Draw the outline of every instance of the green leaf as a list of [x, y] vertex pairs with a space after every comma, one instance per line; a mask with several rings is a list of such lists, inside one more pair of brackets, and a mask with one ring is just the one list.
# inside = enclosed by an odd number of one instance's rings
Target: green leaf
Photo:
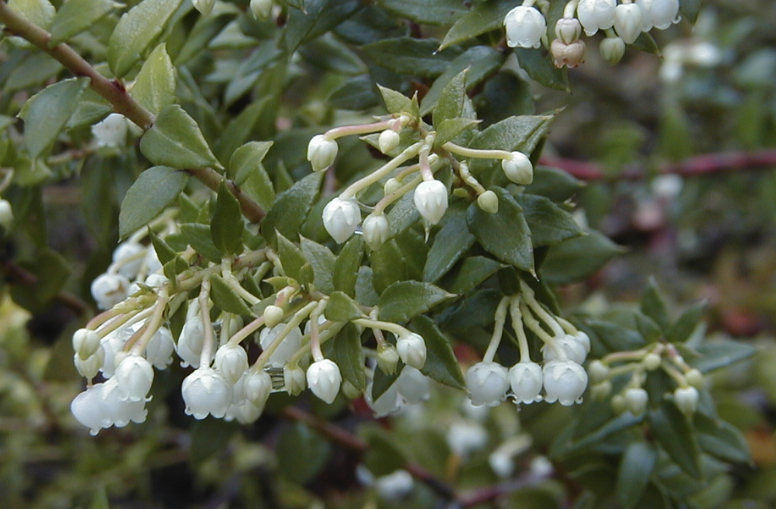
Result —
[[660, 294], [659, 289], [654, 278], [651, 277], [647, 288], [642, 295], [640, 306], [642, 312], [651, 319], [663, 330], [667, 330], [669, 322], [668, 314], [668, 310], [665, 302]]
[[458, 18], [468, 12], [464, 4], [459, 0], [378, 0], [378, 5], [390, 12], [398, 16], [402, 17], [419, 24], [440, 25], [450, 25]]
[[366, 306], [376, 306], [379, 301], [379, 296], [376, 292], [373, 283], [373, 272], [371, 267], [367, 266], [360, 266], [358, 270], [356, 281], [355, 297], [358, 302]]
[[553, 444], [553, 448], [550, 453], [550, 457], [553, 458], [590, 448], [590, 447], [602, 442], [607, 438], [615, 434], [632, 427], [643, 421], [644, 416], [634, 416], [631, 412], [627, 412], [606, 420], [599, 426], [592, 430], [572, 439], [572, 435], [566, 436], [565, 434], [558, 437], [558, 441]]
[[514, 52], [518, 59], [521, 68], [535, 81], [546, 87], [568, 92], [570, 90], [568, 76], [567, 68], [560, 69], [556, 68], [552, 62], [550, 57], [541, 50], [530, 48], [515, 48]]
[[215, 305], [222, 310], [231, 313], [242, 316], [253, 316], [254, 314], [243, 299], [218, 275], [215, 274], [210, 277], [211, 291], [210, 295]]
[[379, 305], [380, 310], [379, 315], [381, 320], [393, 322], [405, 322], [411, 318], [427, 311], [436, 305], [455, 296], [432, 284], [415, 281], [399, 281], [392, 284], [381, 294]]
[[389, 88], [383, 87], [378, 84], [377, 87], [380, 92], [387, 109], [388, 113], [395, 113], [399, 114], [404, 112], [409, 113], [417, 109], [417, 103], [403, 94]]
[[695, 479], [702, 479], [700, 452], [695, 434], [686, 417], [672, 402], [665, 401], [657, 408], [648, 412], [652, 432], [669, 456], [682, 470]]
[[533, 250], [530, 231], [521, 207], [507, 191], [501, 188], [496, 187], [492, 189], [499, 198], [499, 208], [497, 214], [490, 214], [483, 211], [474, 203], [469, 206], [467, 217], [468, 227], [482, 247], [502, 261], [528, 272], [534, 272]]
[[464, 389], [465, 381], [458, 361], [454, 353], [450, 342], [439, 329], [432, 319], [421, 315], [413, 318], [409, 328], [422, 336], [426, 345], [427, 351], [426, 363], [421, 370], [422, 373], [442, 384], [459, 389]]
[[24, 144], [31, 158], [36, 159], [52, 145], [75, 111], [79, 103], [80, 98], [89, 84], [89, 80], [84, 78], [65, 80], [51, 85], [29, 99], [24, 105], [19, 115], [25, 121], [24, 138]]
[[440, 146], [447, 142], [452, 141], [460, 134], [470, 128], [478, 124], [481, 121], [477, 120], [464, 118], [453, 118], [442, 121], [437, 130], [437, 134], [434, 140], [435, 146]]
[[[555, 115], [524, 115], [509, 117], [488, 127], [478, 134], [470, 143], [470, 148], [481, 149], [496, 149], [508, 151], [519, 151], [529, 155], [545, 135]], [[478, 166], [473, 164], [473, 168]]]
[[559, 169], [542, 166], [538, 166], [534, 168], [534, 179], [531, 184], [525, 187], [524, 191], [531, 194], [543, 196], [557, 203], [562, 203], [573, 197], [577, 192], [584, 188], [586, 184], [570, 175], [568, 172]]
[[219, 452], [225, 451], [232, 436], [239, 428], [238, 422], [228, 422], [222, 419], [218, 419], [208, 416], [206, 419], [194, 421], [191, 426], [190, 437], [191, 435], [190, 454], [190, 458], [193, 463], [198, 464], [209, 458]]
[[261, 226], [262, 234], [270, 245], [274, 243], [276, 230], [284, 236], [292, 240], [297, 238], [299, 230], [306, 219], [319, 191], [324, 172], [315, 172], [298, 181], [290, 188], [278, 196], [273, 207], [269, 211], [263, 220]]
[[239, 203], [234, 195], [231, 193], [226, 185], [226, 181], [222, 180], [219, 188], [211, 222], [211, 232], [213, 243], [219, 250], [227, 255], [233, 255], [238, 254], [243, 251], [242, 234], [244, 228]]
[[598, 231], [590, 231], [587, 235], [571, 239], [552, 247], [542, 263], [541, 270], [542, 279], [551, 284], [566, 284], [581, 281], [591, 276], [606, 264], [610, 259], [625, 252], [625, 249], [617, 245]]
[[131, 89], [130, 95], [145, 108], [155, 115], [159, 114], [164, 107], [176, 101], [176, 88], [177, 78], [176, 71], [166, 50], [166, 44], [162, 43], [155, 48], [143, 64]]
[[252, 173], [257, 172], [266, 177], [262, 180], [268, 182], [268, 188], [263, 192], [264, 198], [262, 202], [271, 205], [274, 200], [274, 190], [272, 187], [271, 181], [261, 163], [273, 144], [273, 141], [265, 142], [254, 141], [245, 144], [234, 151], [229, 162], [227, 175], [239, 186], [242, 185]]
[[112, 106], [96, 92], [91, 88], [87, 88], [82, 95], [75, 111], [67, 122], [66, 129], [72, 129], [87, 126], [91, 126], [102, 120], [114, 111]]
[[355, 293], [356, 283], [359, 269], [363, 255], [364, 249], [364, 243], [361, 236], [352, 236], [343, 247], [336, 259], [332, 279], [334, 288], [352, 297]]
[[364, 372], [365, 366], [365, 358], [361, 343], [359, 328], [354, 323], [348, 323], [337, 335], [332, 341], [331, 359], [339, 366], [343, 379], [344, 380], [351, 383], [355, 388], [361, 391], [366, 390], [366, 377]]
[[437, 51], [439, 44], [435, 39], [417, 39], [410, 36], [390, 39], [383, 39], [361, 47], [367, 56], [377, 64], [396, 73], [427, 78], [435, 78], [444, 72], [451, 61], [462, 52], [452, 48], [441, 52]]
[[607, 349], [607, 353], [612, 352], [631, 350], [636, 350], [646, 346], [646, 341], [638, 332], [614, 323], [606, 321], [593, 320], [589, 320], [585, 323], [590, 327], [592, 334], [591, 339], [595, 338], [599, 343]]
[[466, 89], [470, 90], [502, 65], [503, 59], [502, 55], [492, 48], [487, 46], [475, 46], [467, 50], [453, 60], [443, 74], [436, 79], [424, 97], [421, 104], [421, 114], [425, 116], [435, 108], [438, 100], [447, 84], [463, 71], [469, 68], [466, 80]]
[[409, 236], [406, 244], [393, 239], [385, 243], [377, 250], [371, 253], [371, 265], [373, 272], [373, 285], [378, 294], [382, 294], [388, 286], [396, 282], [421, 279], [423, 264], [425, 264], [425, 258], [421, 261], [416, 257], [421, 252], [415, 252]]
[[312, 280], [308, 281], [305, 272], [312, 270], [308, 261], [303, 254], [299, 247], [278, 232], [276, 236], [278, 249], [278, 254], [280, 257], [285, 275], [305, 284], [312, 282]]
[[63, 3], [53, 20], [50, 27], [51, 38], [48, 46], [53, 47], [88, 29], [94, 25], [119, 5], [109, 0], [69, 0]]
[[328, 303], [324, 313], [328, 320], [340, 322], [348, 322], [357, 318], [363, 318], [365, 315], [357, 303], [353, 299], [343, 292], [339, 291], [335, 291], [330, 294]]
[[527, 194], [521, 194], [516, 197], [516, 201], [522, 207], [525, 218], [530, 230], [533, 247], [551, 246], [572, 238], [579, 237], [583, 232], [570, 214], [545, 197]]
[[[274, 123], [270, 122], [275, 118], [276, 113], [273, 109], [277, 107], [279, 98], [267, 92], [267, 95], [244, 108], [239, 115], [231, 120], [215, 142], [213, 150], [219, 160], [226, 161], [233, 157], [234, 152], [249, 140], [259, 138], [266, 138], [275, 135]], [[261, 142], [264, 144], [272, 142]]]
[[303, 485], [315, 477], [326, 465], [332, 452], [331, 444], [325, 439], [301, 422], [295, 422], [288, 427], [281, 436], [277, 445], [277, 455], [279, 470], [287, 479], [298, 484]]
[[103, 484], [99, 486], [96, 490], [91, 500], [89, 507], [89, 509], [110, 509], [109, 503], [106, 490]]
[[478, 3], [466, 14], [457, 20], [447, 33], [440, 47], [442, 49], [478, 36], [486, 32], [502, 27], [506, 13], [516, 6], [510, 2], [499, 2], [491, 1]]
[[423, 273], [423, 280], [430, 282], [435, 282], [451, 269], [468, 250], [473, 245], [475, 238], [469, 231], [466, 225], [466, 214], [458, 212], [450, 215], [442, 228], [436, 235], [429, 251]]
[[107, 55], [109, 67], [115, 77], [120, 78], [127, 74], [136, 63], [140, 61], [144, 53], [150, 48], [165, 29], [172, 16], [180, 6], [183, 0], [143, 0], [122, 16], [112, 33], [108, 45]]
[[156, 166], [143, 171], [127, 192], [121, 206], [119, 218], [119, 236], [124, 238], [150, 222], [173, 203], [186, 186], [189, 178], [187, 174], [170, 167]]
[[445, 85], [440, 94], [432, 115], [434, 129], [439, 130], [443, 121], [461, 117], [463, 111], [466, 94], [466, 81], [469, 70], [468, 67], [455, 76]]
[[182, 169], [204, 168], [212, 166], [221, 167], [210, 149], [195, 120], [182, 108], [178, 105], [168, 105], [163, 108], [157, 117], [152, 127], [145, 133], [140, 142], [140, 149], [144, 156], [155, 164], [169, 166]]
[[296, 50], [300, 44], [313, 39], [327, 32], [343, 22], [362, 5], [358, 0], [305, 0], [303, 9], [288, 8], [288, 19], [283, 39], [286, 50], [290, 53]]
[[465, 259], [458, 270], [454, 274], [449, 284], [443, 285], [455, 294], [463, 294], [471, 290], [501, 269], [506, 266], [491, 258], [480, 256], [473, 256]]
[[332, 280], [337, 259], [334, 255], [327, 247], [306, 238], [300, 236], [300, 246], [303, 254], [311, 266], [314, 274], [314, 284], [317, 289], [326, 294], [329, 294], [335, 290]]
[[185, 223], [180, 226], [182, 236], [185, 241], [190, 246], [200, 255], [212, 262], [216, 263], [220, 263], [224, 255], [215, 245], [212, 238], [210, 226], [196, 223]]
[[712, 342], [706, 342], [698, 346], [696, 350], [701, 356], [695, 359], [688, 359], [688, 363], [702, 372], [709, 372], [721, 368], [726, 367], [734, 363], [753, 356], [758, 350], [752, 345], [738, 341], [730, 340], [716, 340]]
[[682, 17], [688, 21], [692, 24], [695, 24], [701, 7], [701, 0], [680, 0], [680, 10]]
[[55, 16], [55, 7], [47, 0], [9, 0], [8, 7], [20, 15], [28, 21], [33, 24], [44, 29], [49, 28]]
[[694, 418], [694, 423], [700, 448], [705, 452], [724, 461], [734, 463], [750, 463], [752, 460], [746, 439], [740, 430], [727, 422], [717, 419], [713, 419], [698, 412]]
[[636, 507], [650, 480], [656, 461], [656, 453], [649, 444], [642, 442], [633, 442], [626, 449], [621, 460], [617, 477], [616, 497], [623, 509], [631, 509]]
[[707, 303], [703, 301], [694, 305], [683, 312], [677, 320], [668, 330], [666, 337], [667, 341], [673, 343], [681, 343], [686, 341], [692, 337], [693, 333], [701, 323], [701, 318], [706, 311]]

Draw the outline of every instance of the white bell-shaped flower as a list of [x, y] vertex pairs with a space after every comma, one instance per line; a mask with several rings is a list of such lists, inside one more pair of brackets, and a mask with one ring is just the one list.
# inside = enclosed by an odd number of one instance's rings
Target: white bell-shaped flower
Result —
[[546, 19], [539, 10], [533, 7], [517, 6], [508, 12], [504, 19], [504, 24], [506, 29], [507, 43], [508, 47], [540, 48], [542, 38], [546, 33]]
[[120, 114], [116, 113], [112, 113], [100, 122], [92, 126], [91, 130], [96, 142], [98, 146], [113, 147], [120, 147], [125, 144], [129, 126], [127, 118]]
[[678, 387], [674, 392], [674, 402], [681, 411], [687, 415], [692, 415], [697, 409], [699, 401], [699, 392], [694, 386], [688, 386], [686, 387]]
[[460, 457], [466, 457], [475, 452], [484, 448], [487, 444], [488, 438], [488, 434], [484, 426], [476, 422], [462, 421], [456, 421], [450, 427], [446, 436], [446, 440], [452, 452]]
[[643, 9], [644, 17], [649, 19], [642, 25], [656, 28], [660, 30], [666, 29], [671, 25], [680, 21], [679, 10], [680, 7], [679, 0], [648, 0], [650, 1], [641, 0], [636, 3]]
[[444, 184], [436, 179], [423, 182], [417, 186], [414, 192], [414, 201], [416, 208], [421, 215], [429, 224], [434, 225], [440, 221], [448, 207], [448, 191]]
[[648, 400], [648, 393], [643, 388], [637, 387], [630, 387], [624, 393], [624, 400], [626, 408], [632, 413], [637, 416], [643, 414], [646, 409], [646, 407]]
[[383, 393], [375, 399], [372, 398], [373, 384], [370, 380], [367, 386], [364, 394], [366, 402], [371, 409], [375, 417], [378, 418], [394, 413], [401, 409], [404, 399], [399, 395], [397, 384], [393, 384]]
[[591, 344], [589, 336], [584, 332], [579, 330], [573, 334], [577, 341], [582, 345], [584, 349], [586, 354], [589, 354], [591, 349]]
[[427, 352], [425, 342], [422, 337], [418, 334], [411, 332], [398, 337], [396, 346], [400, 359], [407, 365], [419, 369], [423, 368], [426, 362]]
[[527, 361], [521, 361], [510, 368], [508, 375], [512, 392], [516, 401], [528, 404], [537, 401], [541, 399], [540, 394], [543, 383], [543, 375], [541, 366], [535, 362]]
[[221, 373], [214, 369], [207, 367], [202, 367], [193, 372], [183, 380], [181, 392], [186, 406], [185, 411], [186, 415], [192, 415], [197, 419], [203, 419], [208, 415], [218, 418], [222, 418], [232, 403], [233, 389]]
[[[298, 327], [291, 330], [282, 340], [280, 344], [271, 354], [268, 361], [268, 366], [281, 367], [286, 364], [291, 357], [301, 348], [303, 335], [301, 330]], [[260, 337], [260, 346], [265, 350], [273, 343], [285, 327], [285, 324], [280, 324], [274, 327], [261, 329]]]
[[224, 417], [226, 421], [236, 420], [241, 424], [245, 425], [253, 423], [257, 421], [263, 412], [264, 407], [257, 407], [248, 401], [243, 401], [242, 403], [233, 405], [228, 410]]
[[506, 397], [506, 393], [510, 386], [507, 368], [495, 362], [479, 362], [469, 368], [465, 376], [466, 384], [472, 404], [477, 405], [498, 406]]
[[304, 370], [297, 365], [293, 366], [285, 365], [283, 370], [285, 390], [291, 395], [299, 395], [305, 388], [305, 382], [306, 378]]
[[400, 134], [392, 129], [386, 129], [379, 134], [378, 140], [378, 144], [379, 148], [382, 153], [387, 154], [400, 145]]
[[118, 365], [117, 365], [114, 378], [120, 386], [126, 393], [126, 397], [131, 401], [138, 401], [145, 400], [153, 382], [154, 372], [152, 367], [148, 360], [141, 356], [131, 354], [124, 357]]
[[337, 364], [329, 359], [322, 359], [311, 364], [307, 371], [307, 383], [312, 392], [320, 399], [330, 404], [334, 401], [339, 391], [342, 380], [341, 373]]
[[10, 231], [12, 226], [14, 217], [12, 208], [11, 203], [4, 199], [0, 199], [0, 225], [6, 232]]
[[130, 400], [127, 395], [126, 391], [114, 377], [104, 383], [104, 387], [102, 393], [102, 400], [106, 410], [106, 415], [110, 419], [111, 423], [106, 426], [114, 425], [117, 427], [124, 427], [130, 422], [141, 423], [145, 421], [147, 415], [147, 411], [145, 407], [145, 400]]
[[374, 250], [378, 249], [381, 245], [385, 243], [390, 233], [390, 226], [384, 214], [370, 214], [364, 219], [362, 227], [363, 237], [367, 244]]
[[227, 343], [218, 348], [215, 355], [215, 366], [224, 376], [230, 384], [236, 384], [238, 381], [248, 369], [248, 358], [246, 350], [238, 345], [234, 345]]
[[90, 429], [91, 435], [96, 435], [100, 429], [110, 426], [113, 423], [107, 414], [107, 410], [102, 399], [102, 391], [104, 387], [104, 383], [99, 383], [87, 388], [85, 391], [78, 394], [71, 403], [70, 408], [73, 415], [80, 423]]
[[127, 241], [118, 245], [114, 251], [112, 257], [113, 264], [119, 264], [118, 271], [119, 273], [129, 279], [135, 278], [143, 264], [147, 248], [139, 243]]
[[128, 279], [122, 275], [118, 274], [106, 274], [99, 275], [92, 283], [91, 286], [91, 293], [99, 308], [104, 309], [109, 309], [126, 299], [130, 284]]
[[559, 338], [553, 338], [550, 343], [546, 343], [542, 348], [543, 357], [545, 362], [556, 360], [570, 360], [578, 364], [584, 363], [587, 353], [583, 344], [575, 336], [569, 335], [565, 335]]
[[502, 160], [502, 169], [509, 180], [519, 185], [529, 185], [533, 180], [533, 166], [529, 158], [523, 153], [515, 151], [511, 153], [511, 158]]
[[272, 383], [270, 375], [263, 371], [248, 370], [243, 376], [242, 384], [246, 399], [256, 407], [263, 408], [272, 390]]
[[586, 389], [588, 380], [585, 370], [579, 364], [569, 360], [553, 360], [544, 365], [543, 370], [543, 383], [546, 395], [544, 400], [550, 403], [558, 401], [565, 406], [570, 406], [579, 400]]
[[182, 359], [181, 366], [185, 367], [190, 366], [197, 368], [200, 366], [200, 359], [204, 343], [205, 334], [204, 323], [199, 315], [194, 315], [185, 322], [176, 345], [176, 349], [177, 355]]
[[585, 31], [586, 35], [591, 36], [595, 34], [599, 29], [604, 30], [611, 28], [614, 24], [616, 4], [616, 0], [580, 0], [577, 9], [577, 16]]
[[338, 243], [344, 243], [355, 232], [361, 220], [360, 208], [354, 198], [342, 199], [337, 197], [330, 201], [324, 208], [322, 215], [323, 225], [332, 238]]
[[430, 395], [430, 380], [417, 369], [410, 366], [405, 366], [402, 370], [395, 383], [399, 393], [409, 404], [417, 404], [429, 399]]
[[74, 333], [72, 340], [73, 349], [82, 359], [86, 359], [95, 353], [101, 345], [101, 338], [98, 332], [89, 329], [81, 328]]
[[314, 172], [321, 171], [326, 169], [333, 164], [338, 152], [338, 146], [336, 141], [328, 139], [325, 135], [315, 135], [310, 141], [308, 145], [307, 158], [310, 162]]
[[88, 379], [91, 379], [95, 377], [103, 366], [105, 355], [104, 349], [98, 344], [97, 350], [92, 354], [84, 359], [78, 353], [74, 354], [74, 364], [80, 375]]
[[643, 14], [641, 8], [638, 4], [630, 3], [632, 4], [621, 4], [616, 7], [615, 16], [614, 27], [617, 34], [625, 43], [630, 44], [634, 42], [642, 32], [643, 20]]
[[166, 368], [172, 361], [172, 356], [175, 346], [170, 330], [166, 327], [160, 327], [154, 334], [146, 346], [145, 356], [154, 367], [161, 370]]

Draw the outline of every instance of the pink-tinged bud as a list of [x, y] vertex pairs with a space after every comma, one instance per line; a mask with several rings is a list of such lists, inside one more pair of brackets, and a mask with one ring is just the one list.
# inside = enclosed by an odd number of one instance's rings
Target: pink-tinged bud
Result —
[[332, 238], [338, 243], [344, 243], [356, 230], [361, 220], [361, 216], [360, 209], [355, 199], [350, 198], [346, 199], [334, 198], [325, 207], [322, 214], [323, 225]]
[[565, 66], [573, 69], [584, 62], [586, 47], [584, 41], [578, 40], [570, 44], [565, 44], [559, 39], [555, 39], [551, 45], [551, 51], [554, 61], [554, 65], [559, 68]]
[[472, 404], [477, 405], [498, 406], [506, 397], [507, 390], [511, 387], [507, 368], [494, 362], [481, 362], [470, 367], [465, 376], [466, 384]]
[[541, 40], [546, 32], [546, 20], [540, 11], [533, 7], [519, 6], [509, 11], [504, 18], [504, 24], [506, 29], [507, 43], [508, 47], [537, 48], [541, 46]]
[[308, 144], [307, 159], [311, 163], [313, 171], [321, 171], [326, 169], [333, 164], [338, 152], [338, 146], [336, 141], [328, 139], [325, 135], [315, 135]]
[[414, 202], [417, 209], [421, 215], [429, 224], [434, 225], [440, 221], [444, 214], [448, 206], [448, 191], [444, 184], [436, 179], [423, 182], [416, 187], [414, 194]]
[[331, 405], [339, 391], [342, 381], [342, 377], [339, 368], [336, 363], [328, 359], [322, 359], [311, 364], [307, 371], [307, 383], [312, 392], [320, 399]]

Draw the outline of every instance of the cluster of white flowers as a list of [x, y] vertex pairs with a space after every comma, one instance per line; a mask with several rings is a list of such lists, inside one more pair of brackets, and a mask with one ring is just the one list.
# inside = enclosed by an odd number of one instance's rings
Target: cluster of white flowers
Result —
[[[554, 28], [556, 38], [548, 45], [557, 67], [575, 67], [584, 62], [586, 45], [580, 38], [582, 31], [588, 36], [592, 36], [600, 30], [605, 32], [606, 36], [599, 47], [602, 57], [611, 64], [619, 62], [625, 52], [625, 45], [634, 43], [641, 33], [650, 31], [654, 28], [662, 30], [679, 21], [679, 0], [613, 0], [570, 0], [564, 8], [563, 17], [558, 20]], [[547, 45], [547, 24], [545, 16], [536, 4], [536, 0], [525, 0], [522, 5], [516, 7], [507, 13], [504, 20], [508, 47], [539, 48], [543, 43]]]
[[[407, 115], [401, 115], [378, 123], [334, 128], [324, 134], [314, 136], [308, 144], [307, 157], [314, 171], [324, 171], [334, 164], [338, 151], [336, 138], [348, 135], [373, 133], [372, 145], [393, 159], [371, 174], [352, 184], [325, 206], [322, 215], [323, 226], [337, 243], [343, 243], [361, 228], [364, 239], [372, 249], [378, 249], [392, 234], [391, 226], [384, 214], [385, 209], [408, 193], [413, 192], [413, 201], [416, 209], [428, 227], [438, 224], [447, 210], [451, 191], [442, 181], [434, 178], [434, 173], [449, 163], [456, 168], [459, 178], [476, 193], [478, 206], [487, 213], [497, 213], [499, 199], [493, 191], [485, 190], [469, 172], [467, 161], [457, 161], [454, 156], [469, 158], [500, 159], [503, 172], [509, 180], [519, 185], [529, 185], [533, 179], [533, 164], [524, 153], [495, 150], [477, 150], [459, 146], [451, 142], [443, 144], [441, 148], [447, 153], [445, 157], [431, 152], [436, 134], [432, 132], [425, 134], [425, 138], [401, 150], [401, 130], [406, 127], [412, 129], [417, 127]], [[382, 198], [362, 222], [362, 206], [356, 198], [357, 194], [379, 181], [384, 181]], [[405, 167], [400, 166], [416, 156], [419, 162]]]
[[[504, 297], [496, 311], [493, 337], [482, 361], [470, 367], [465, 376], [471, 402], [475, 405], [497, 406], [510, 396], [516, 403], [530, 403], [543, 400], [549, 403], [558, 402], [562, 405], [568, 406], [580, 401], [588, 383], [587, 373], [581, 365], [585, 360], [590, 350], [589, 336], [565, 320], [550, 313], [535, 297], [533, 290], [526, 284], [521, 282], [521, 292], [519, 296]], [[509, 369], [493, 360], [501, 340], [508, 310], [511, 317], [512, 325], [520, 347], [520, 361]], [[528, 341], [524, 326], [543, 342], [542, 350], [543, 364], [532, 361], [530, 357]]]
[[91, 294], [100, 309], [110, 309], [140, 289], [140, 285], [148, 287], [158, 287], [166, 281], [165, 277], [159, 273], [162, 267], [155, 250], [151, 246], [146, 246], [134, 239], [130, 239], [117, 246], [112, 255], [112, 263], [104, 274], [99, 275], [91, 284]]

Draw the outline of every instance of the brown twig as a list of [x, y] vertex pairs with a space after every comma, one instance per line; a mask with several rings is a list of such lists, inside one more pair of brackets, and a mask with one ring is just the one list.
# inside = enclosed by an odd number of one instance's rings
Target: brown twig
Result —
[[608, 172], [599, 164], [549, 156], [542, 156], [538, 162], [543, 165], [561, 169], [581, 180], [592, 181], [609, 179], [614, 180], [640, 180], [653, 175], [673, 174], [687, 177], [730, 172], [749, 169], [776, 168], [776, 150], [764, 150], [752, 152], [726, 152], [696, 156], [677, 163], [667, 163], [659, 166], [652, 172], [647, 165], [637, 164], [625, 166], [622, 171], [614, 174]]
[[[5, 0], [0, 0], [0, 22], [5, 26], [5, 30], [26, 40], [58, 61], [75, 76], [89, 78], [92, 89], [109, 102], [115, 111], [125, 116], [144, 130], [150, 129], [154, 121], [153, 115], [129, 95], [121, 82], [117, 80], [109, 80], [101, 74], [65, 42], [50, 47], [51, 34], [26, 19], [8, 7]], [[239, 190], [235, 184], [231, 183], [228, 187], [238, 200], [245, 217], [252, 222], [259, 222], [266, 215], [261, 206]], [[224, 177], [211, 168], [185, 170], [215, 191]]]

